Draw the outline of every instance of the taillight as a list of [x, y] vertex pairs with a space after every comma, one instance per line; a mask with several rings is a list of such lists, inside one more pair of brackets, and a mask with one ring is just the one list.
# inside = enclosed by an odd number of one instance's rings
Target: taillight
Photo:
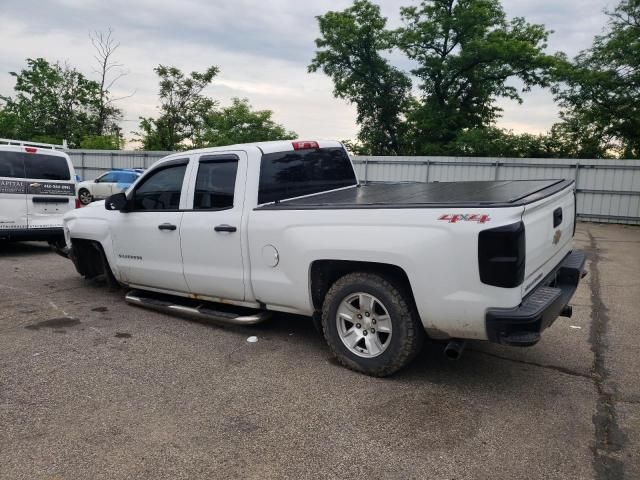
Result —
[[315, 149], [319, 149], [319, 145], [318, 142], [314, 141], [294, 141], [292, 143], [294, 150]]
[[79, 199], [77, 197], [75, 200], [75, 208], [77, 209], [81, 208], [81, 203]]
[[25, 152], [28, 153], [37, 153], [37, 148], [33, 147], [25, 147]]
[[481, 231], [478, 240], [478, 254], [480, 277], [482, 283], [503, 288], [513, 288], [522, 284], [524, 280], [525, 268], [525, 229], [523, 221], [513, 224]]

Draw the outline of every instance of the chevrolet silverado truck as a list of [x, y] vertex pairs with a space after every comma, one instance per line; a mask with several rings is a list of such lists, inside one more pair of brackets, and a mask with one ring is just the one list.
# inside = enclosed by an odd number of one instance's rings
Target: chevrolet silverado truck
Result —
[[570, 300], [583, 274], [585, 255], [572, 247], [576, 218], [575, 188], [572, 180], [484, 181], [417, 184], [360, 184], [345, 148], [335, 141], [278, 141], [178, 152], [158, 161], [126, 191], [67, 214], [63, 221], [69, 254], [80, 274], [88, 278], [104, 275], [113, 283], [130, 288], [125, 300], [136, 305], [234, 324], [252, 324], [266, 319], [270, 312], [288, 312], [312, 317], [320, 327], [332, 353], [345, 367], [374, 376], [390, 375], [409, 363], [419, 351], [425, 337], [446, 342], [445, 353], [453, 359], [460, 355], [466, 340], [483, 340], [511, 346], [532, 346], [559, 315], [571, 315]]

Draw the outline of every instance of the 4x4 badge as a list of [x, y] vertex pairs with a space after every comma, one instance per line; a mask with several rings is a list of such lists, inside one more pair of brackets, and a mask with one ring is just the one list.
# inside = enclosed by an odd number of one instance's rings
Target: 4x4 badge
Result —
[[553, 244], [556, 245], [558, 244], [562, 235], [562, 234], [561, 230], [556, 230], [553, 237]]
[[490, 221], [490, 216], [486, 214], [444, 214], [437, 219], [443, 221], [448, 221], [448, 223], [456, 223], [460, 221], [468, 221], [480, 223], [482, 224]]

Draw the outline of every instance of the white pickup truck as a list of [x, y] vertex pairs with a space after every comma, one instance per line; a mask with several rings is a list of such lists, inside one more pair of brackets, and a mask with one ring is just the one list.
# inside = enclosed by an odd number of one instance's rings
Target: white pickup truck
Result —
[[375, 376], [389, 375], [403, 367], [417, 354], [425, 337], [448, 342], [444, 353], [453, 358], [459, 356], [467, 339], [484, 340], [515, 346], [532, 346], [559, 315], [571, 316], [569, 302], [583, 273], [585, 255], [571, 246], [575, 227], [575, 197], [573, 181], [559, 180], [467, 182], [418, 184], [360, 184], [344, 146], [334, 141], [280, 141], [212, 148], [176, 153], [157, 162], [125, 192], [66, 214], [64, 222], [69, 255], [81, 275], [90, 278], [105, 274], [110, 281], [134, 289], [125, 296], [129, 303], [238, 324], [261, 322], [272, 311], [310, 315], [321, 328], [332, 352], [344, 366]]

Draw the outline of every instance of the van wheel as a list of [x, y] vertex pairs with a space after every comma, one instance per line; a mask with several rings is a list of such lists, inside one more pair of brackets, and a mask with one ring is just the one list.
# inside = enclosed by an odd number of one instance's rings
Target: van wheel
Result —
[[79, 198], [80, 202], [84, 205], [88, 205], [89, 204], [93, 201], [93, 197], [90, 192], [86, 189], [81, 189], [79, 192]]
[[342, 277], [331, 287], [324, 300], [322, 316], [322, 325], [325, 338], [332, 352], [341, 364], [353, 370], [373, 376], [380, 377], [391, 375], [407, 365], [419, 352], [424, 341], [425, 333], [410, 295], [401, 287], [385, 277], [373, 273], [357, 272]]

